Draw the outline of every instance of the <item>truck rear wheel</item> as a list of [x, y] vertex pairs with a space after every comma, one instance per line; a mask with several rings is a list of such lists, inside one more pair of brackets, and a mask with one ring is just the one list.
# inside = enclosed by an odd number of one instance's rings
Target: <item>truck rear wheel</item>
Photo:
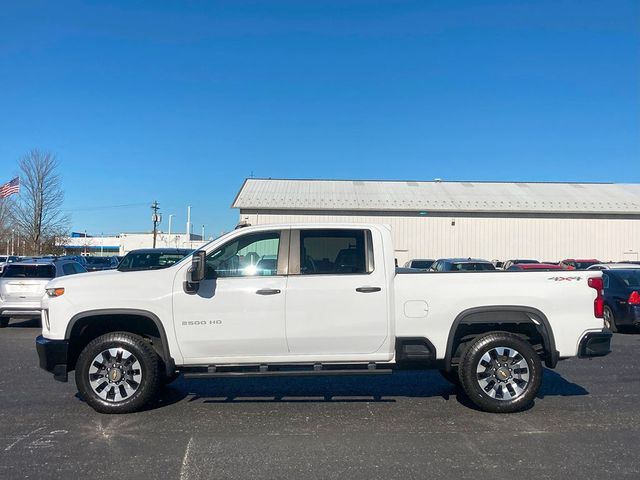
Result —
[[75, 377], [77, 387], [83, 399], [95, 410], [101, 413], [127, 413], [138, 411], [154, 397], [158, 389], [160, 380], [158, 356], [152, 347], [139, 336], [125, 332], [114, 332], [100, 336], [89, 343], [82, 351], [77, 361]]
[[532, 403], [540, 388], [542, 377], [542, 365], [538, 355], [529, 343], [516, 335], [504, 332], [495, 332], [480, 337], [472, 343], [463, 356], [459, 369], [459, 375], [462, 388], [469, 399], [482, 410], [495, 413], [517, 412], [528, 408]]
[[10, 319], [10, 317], [2, 316], [0, 316], [0, 328], [5, 328], [8, 326]]

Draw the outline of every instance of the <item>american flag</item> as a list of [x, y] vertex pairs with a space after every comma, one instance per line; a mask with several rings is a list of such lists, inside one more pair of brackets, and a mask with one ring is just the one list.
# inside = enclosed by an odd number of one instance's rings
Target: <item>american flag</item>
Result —
[[4, 185], [0, 186], [0, 199], [5, 198], [11, 195], [19, 192], [20, 188], [19, 176], [4, 184]]

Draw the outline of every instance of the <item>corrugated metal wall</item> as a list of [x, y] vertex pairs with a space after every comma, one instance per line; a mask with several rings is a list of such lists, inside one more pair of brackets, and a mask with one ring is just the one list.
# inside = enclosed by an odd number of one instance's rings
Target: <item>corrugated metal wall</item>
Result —
[[249, 214], [241, 212], [241, 220], [245, 219], [253, 225], [276, 223], [327, 222], [381, 223], [391, 225], [397, 257], [400, 264], [411, 258], [474, 257], [489, 259], [531, 258], [543, 261], [557, 261], [567, 258], [596, 258], [603, 261], [638, 260], [640, 247], [640, 220], [630, 219], [537, 218], [426, 217], [277, 214]]

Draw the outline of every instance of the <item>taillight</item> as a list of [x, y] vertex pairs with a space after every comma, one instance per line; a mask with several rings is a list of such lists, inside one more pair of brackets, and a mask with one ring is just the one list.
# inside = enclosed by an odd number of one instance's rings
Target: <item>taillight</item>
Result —
[[603, 286], [603, 277], [594, 277], [588, 279], [588, 286], [596, 290], [598, 295], [594, 301], [594, 316], [597, 318], [604, 318], [604, 309]]
[[640, 292], [636, 291], [633, 291], [630, 295], [628, 299], [628, 304], [631, 305], [640, 305]]

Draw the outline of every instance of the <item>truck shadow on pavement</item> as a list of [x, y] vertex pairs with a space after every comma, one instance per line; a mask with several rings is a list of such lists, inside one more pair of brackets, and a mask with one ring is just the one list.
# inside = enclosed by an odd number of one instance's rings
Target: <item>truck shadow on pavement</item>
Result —
[[[414, 370], [412, 371], [397, 371], [390, 375], [315, 377], [227, 378], [203, 380], [186, 380], [181, 377], [162, 390], [157, 400], [149, 409], [159, 408], [179, 402], [185, 399], [189, 402], [199, 402], [209, 404], [232, 403], [308, 403], [327, 402], [342, 403], [365, 402], [395, 402], [404, 397], [440, 397], [446, 400], [455, 399], [460, 403], [471, 408], [475, 407], [435, 370]], [[554, 371], [544, 368], [543, 384], [537, 398], [541, 399], [547, 396], [573, 396], [588, 395], [588, 391], [580, 385], [570, 382]]]
[[9, 324], [6, 328], [22, 328], [26, 329], [41, 328], [40, 321], [41, 320], [37, 318], [33, 319], [24, 319], [12, 318]]

